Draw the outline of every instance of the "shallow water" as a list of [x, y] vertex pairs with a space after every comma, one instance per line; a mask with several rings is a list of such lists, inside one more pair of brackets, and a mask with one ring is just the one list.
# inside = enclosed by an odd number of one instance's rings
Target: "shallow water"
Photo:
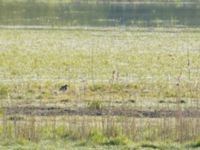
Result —
[[187, 27], [200, 27], [200, 2], [154, 2], [112, 2], [100, 0], [87, 1], [67, 1], [63, 0], [59, 1], [31, 0], [0, 0], [0, 25], [20, 25], [49, 26], [90, 26], [95, 27], [122, 26], [147, 27], [151, 26], [156, 27], [178, 27], [182, 26]]

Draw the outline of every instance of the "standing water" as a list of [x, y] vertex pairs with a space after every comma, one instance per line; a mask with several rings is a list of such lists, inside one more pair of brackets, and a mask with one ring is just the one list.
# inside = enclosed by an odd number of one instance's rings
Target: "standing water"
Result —
[[131, 2], [124, 2], [96, 0], [79, 1], [69, 0], [53, 0], [49, 1], [41, 0], [17, 0], [13, 1], [9, 0], [0, 0], [0, 25], [7, 26], [5, 25], [34, 26], [90, 26], [94, 27], [117, 26], [150, 27], [150, 26], [163, 27], [177, 26], [186, 27], [200, 27], [200, 2], [175, 2], [177, 1], [169, 2], [160, 1], [148, 2], [140, 2], [132, 0]]

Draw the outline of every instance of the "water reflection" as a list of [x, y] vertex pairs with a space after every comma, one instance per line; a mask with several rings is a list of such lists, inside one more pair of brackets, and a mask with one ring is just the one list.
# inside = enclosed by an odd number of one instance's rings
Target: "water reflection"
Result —
[[200, 2], [180, 3], [169, 3], [165, 2], [155, 3], [127, 3], [117, 2], [113, 3], [105, 2], [80, 2], [82, 1], [69, 2], [63, 1], [53, 2], [33, 0], [10, 1], [0, 0], [0, 25], [39, 25], [62, 26], [124, 26], [183, 26], [196, 27], [200, 26]]

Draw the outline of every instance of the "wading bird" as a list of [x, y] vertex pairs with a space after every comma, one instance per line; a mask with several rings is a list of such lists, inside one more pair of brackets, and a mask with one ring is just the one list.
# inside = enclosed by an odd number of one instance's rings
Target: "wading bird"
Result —
[[65, 85], [60, 87], [59, 90], [60, 91], [67, 91], [68, 87], [68, 85], [66, 83]]

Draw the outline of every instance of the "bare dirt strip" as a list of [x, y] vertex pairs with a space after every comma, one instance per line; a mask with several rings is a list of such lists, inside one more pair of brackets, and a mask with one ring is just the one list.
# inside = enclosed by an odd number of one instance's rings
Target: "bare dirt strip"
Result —
[[148, 118], [152, 118], [171, 117], [175, 117], [179, 116], [186, 117], [200, 118], [200, 110], [196, 109], [175, 110], [167, 110], [163, 109], [159, 110], [155, 110], [141, 109], [143, 110], [133, 108], [113, 107], [105, 107], [101, 109], [93, 109], [84, 107], [76, 108], [61, 107], [33, 106], [23, 106], [17, 107], [11, 106], [13, 107], [5, 107], [4, 109], [6, 114], [9, 115], [26, 115], [45, 116], [53, 116], [72, 115], [78, 115], [83, 116], [81, 115], [94, 116], [104, 116], [108, 115], [113, 116], [121, 116], [134, 117], [143, 118], [141, 117]]

